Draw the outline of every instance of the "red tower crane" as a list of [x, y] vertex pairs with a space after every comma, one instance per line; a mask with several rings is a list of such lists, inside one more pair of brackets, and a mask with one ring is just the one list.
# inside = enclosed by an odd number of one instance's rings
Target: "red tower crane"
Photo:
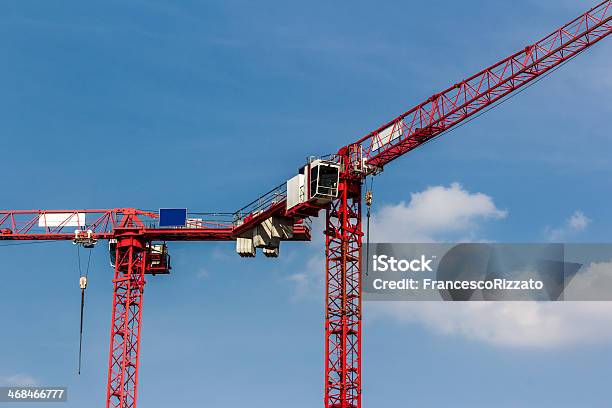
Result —
[[[160, 214], [129, 208], [120, 208], [105, 210], [60, 210], [0, 211], [0, 240], [68, 240], [85, 247], [93, 247], [98, 240], [108, 240], [111, 262], [114, 267], [114, 284], [106, 407], [132, 408], [136, 406], [143, 297], [145, 275], [167, 274], [170, 270], [170, 258], [165, 243], [169, 241], [225, 241], [234, 240], [234, 225], [231, 221], [232, 214], [186, 214], [182, 226], [160, 226]], [[283, 240], [301, 241], [310, 239], [310, 230], [306, 222], [298, 219], [293, 225], [283, 224], [284, 230]]]
[[236, 241], [236, 250], [242, 256], [254, 256], [258, 247], [268, 257], [277, 257], [281, 240], [310, 240], [308, 217], [315, 216], [324, 208], [326, 215], [326, 237], [325, 408], [361, 408], [362, 380], [361, 362], [362, 308], [361, 302], [362, 238], [362, 186], [366, 177], [382, 172], [385, 165], [496, 105], [514, 92], [541, 78], [612, 33], [612, 0], [606, 0], [539, 41], [435, 95], [356, 141], [339, 149], [337, 153], [324, 158], [311, 158], [296, 176], [236, 212], [229, 214], [205, 214], [206, 218], [185, 217], [181, 225], [163, 227], [159, 222], [160, 213], [131, 209], [42, 211], [0, 211], [0, 240], [70, 240], [79, 245], [90, 246], [100, 239], [109, 240], [112, 250], [111, 257], [115, 268], [107, 399], [107, 407], [134, 408], [136, 404], [142, 299], [145, 274], [168, 273], [170, 266], [165, 241]]

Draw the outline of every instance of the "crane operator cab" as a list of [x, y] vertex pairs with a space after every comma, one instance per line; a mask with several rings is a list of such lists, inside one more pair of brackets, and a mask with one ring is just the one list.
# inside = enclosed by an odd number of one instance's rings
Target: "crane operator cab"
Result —
[[317, 160], [309, 166], [310, 174], [309, 173], [310, 189], [310, 198], [325, 201], [330, 201], [338, 196], [339, 170], [339, 166], [334, 163]]
[[305, 166], [299, 169], [299, 174], [287, 181], [287, 191], [286, 206], [287, 210], [293, 209], [294, 215], [283, 216], [279, 215], [274, 215], [268, 218], [253, 228], [240, 234], [236, 239], [236, 251], [242, 257], [255, 257], [257, 248], [262, 249], [265, 257], [278, 257], [280, 242], [292, 238], [294, 225], [296, 221], [295, 215], [306, 217], [312, 215], [316, 215], [322, 206], [337, 198], [339, 185], [340, 164], [332, 161], [311, 158]]
[[303, 203], [308, 202], [320, 205], [328, 203], [338, 197], [338, 188], [339, 182], [340, 164], [332, 161], [311, 158], [306, 166], [300, 169], [299, 174], [287, 181], [287, 209]]
[[[154, 275], [159, 274], [169, 274], [171, 269], [170, 260], [170, 256], [168, 252], [168, 248], [165, 243], [159, 244], [147, 243], [145, 255], [146, 262], [145, 269], [145, 273]], [[115, 269], [116, 257], [117, 239], [109, 239], [109, 251], [111, 268]]]

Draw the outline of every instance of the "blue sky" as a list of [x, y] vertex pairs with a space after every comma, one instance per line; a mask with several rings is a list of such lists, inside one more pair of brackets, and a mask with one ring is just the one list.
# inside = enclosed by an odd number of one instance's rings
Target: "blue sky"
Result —
[[[544, 36], [591, 6], [591, 2], [518, 0], [508, 1], [315, 3], [224, 1], [47, 2], [5, 0], [0, 7], [0, 44], [5, 62], [0, 65], [2, 157], [3, 174], [0, 207], [8, 209], [54, 208], [179, 207], [205, 211], [233, 211], [292, 176], [308, 155], [329, 154], [442, 89]], [[463, 238], [519, 242], [545, 241], [557, 230], [563, 239], [580, 242], [608, 242], [612, 219], [609, 215], [610, 178], [611, 46], [608, 39], [523, 94], [466, 126], [388, 166], [375, 183], [375, 211], [382, 240], [388, 211], [420, 215], [414, 197], [451, 197], [485, 204], [480, 212], [449, 212], [447, 225], [422, 224], [416, 232], [409, 219], [401, 220], [408, 235], [441, 240]], [[144, 407], [193, 406], [313, 407], [322, 404], [323, 366], [323, 294], [320, 284], [321, 243], [319, 238], [311, 244], [285, 244], [278, 260], [238, 258], [231, 244], [172, 244], [173, 275], [149, 278], [145, 298], [139, 404]], [[364, 403], [368, 406], [416, 405], [424, 407], [460, 406], [606, 407], [611, 376], [612, 326], [607, 314], [582, 307], [494, 310], [494, 315], [459, 309], [381, 312], [366, 304], [364, 348]], [[69, 407], [98, 406], [104, 402], [113, 277], [103, 244], [95, 248], [87, 298], [84, 368], [81, 377], [76, 376], [79, 295], [76, 249], [69, 243], [1, 247], [3, 276], [0, 293], [3, 327], [0, 338], [0, 380], [69, 386]], [[520, 345], [504, 337], [479, 335], [491, 328], [491, 319], [518, 324], [523, 312], [566, 325], [554, 332], [569, 339], [559, 342], [523, 326], [536, 341]], [[584, 228], [572, 228], [571, 218], [578, 210], [590, 220]], [[585, 321], [583, 314], [601, 316], [574, 330], [569, 324]]]

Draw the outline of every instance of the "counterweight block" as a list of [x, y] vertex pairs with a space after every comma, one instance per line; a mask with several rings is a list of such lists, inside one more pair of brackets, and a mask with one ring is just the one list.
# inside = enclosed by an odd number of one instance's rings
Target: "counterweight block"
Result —
[[274, 216], [267, 219], [254, 228], [240, 235], [236, 241], [236, 251], [242, 257], [254, 257], [256, 254], [256, 249], [260, 248], [266, 257], [278, 257], [280, 244], [281, 240], [287, 240], [293, 238], [293, 230], [294, 220], [289, 217]]

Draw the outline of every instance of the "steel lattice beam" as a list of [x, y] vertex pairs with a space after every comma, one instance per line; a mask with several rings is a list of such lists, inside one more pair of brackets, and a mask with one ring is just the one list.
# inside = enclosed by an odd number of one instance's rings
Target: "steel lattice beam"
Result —
[[326, 345], [325, 408], [361, 408], [361, 242], [362, 238], [361, 221], [361, 184], [344, 180], [340, 185], [339, 196], [326, 211]]
[[117, 240], [114, 286], [113, 305], [111, 328], [111, 337], [106, 408], [132, 408], [136, 407], [141, 330], [143, 294], [145, 282], [146, 256], [146, 244], [142, 238], [128, 233]]
[[360, 145], [369, 165], [380, 168], [393, 160], [414, 149], [487, 108], [572, 58], [612, 33], [612, 0], [606, 0], [564, 26], [537, 42], [501, 61], [435, 95], [360, 139], [355, 144]]

